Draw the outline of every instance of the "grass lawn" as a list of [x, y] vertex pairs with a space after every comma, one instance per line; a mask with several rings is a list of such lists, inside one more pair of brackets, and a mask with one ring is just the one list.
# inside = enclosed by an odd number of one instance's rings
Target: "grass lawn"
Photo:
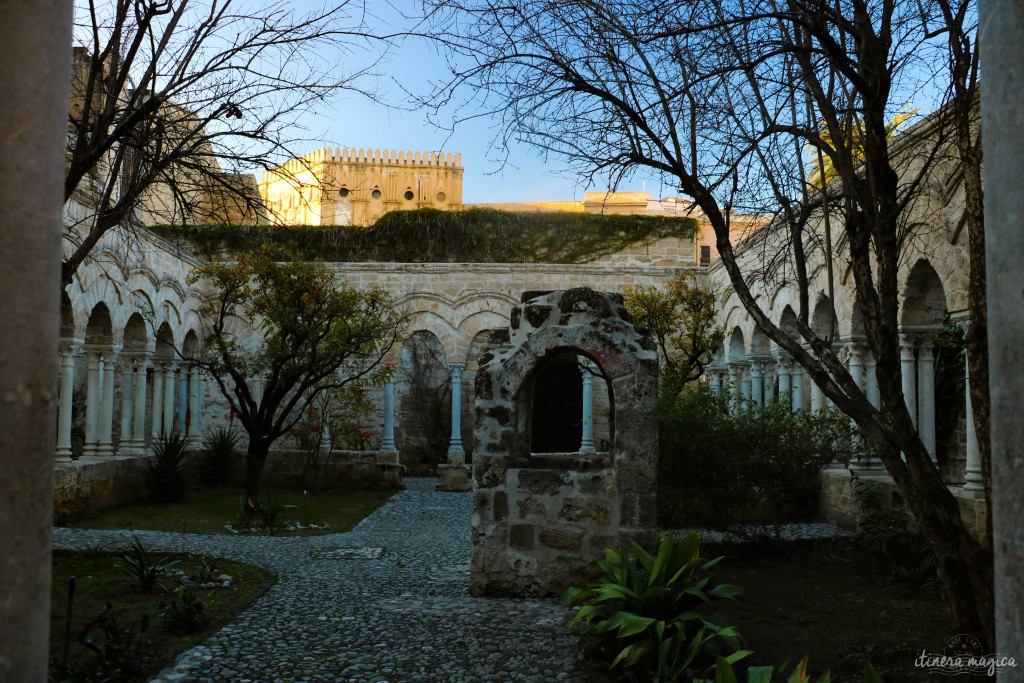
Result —
[[[135, 502], [97, 512], [85, 512], [74, 517], [69, 526], [84, 529], [112, 529], [153, 530], [211, 534], [228, 532], [224, 525], [238, 522], [243, 490], [235, 484], [198, 490], [191, 493], [183, 501], [175, 503]], [[386, 502], [397, 490], [330, 490], [308, 495], [306, 502], [305, 524], [328, 524], [327, 529], [307, 529], [285, 532], [290, 535], [312, 535], [347, 531]], [[274, 501], [286, 506], [277, 519], [281, 526], [303, 521], [303, 491], [289, 489], [271, 490]]]
[[[201, 641], [224, 624], [271, 585], [273, 577], [258, 568], [226, 560], [189, 555], [162, 555], [178, 562], [172, 567], [196, 578], [203, 567], [212, 563], [215, 576], [225, 574], [231, 577], [231, 586], [206, 590], [193, 587], [170, 592], [181, 585], [177, 578], [162, 578], [151, 592], [142, 592], [135, 581], [124, 574], [119, 566], [125, 564], [117, 555], [55, 551], [53, 557], [50, 639], [51, 673], [56, 673], [62, 658], [67, 616], [69, 577], [76, 577], [76, 588], [73, 606], [69, 662], [80, 667], [93, 668], [99, 663], [99, 656], [78, 641], [79, 631], [109, 603], [113, 606], [109, 613], [122, 632], [129, 626], [136, 633], [134, 638], [109, 638], [110, 621], [98, 623], [89, 632], [96, 644], [108, 656], [118, 659], [123, 675], [108, 679], [120, 681], [146, 681], [171, 662], [176, 655]], [[182, 593], [194, 597], [211, 621], [193, 633], [185, 633], [164, 622], [160, 615], [161, 603], [170, 604], [180, 600]], [[140, 620], [148, 617], [148, 627], [142, 630]], [[151, 554], [152, 560], [157, 563], [159, 554]]]
[[[953, 633], [937, 587], [929, 584], [909, 592], [889, 585], [873, 573], [869, 562], [857, 553], [847, 540], [788, 542], [777, 546], [754, 544], [704, 545], [701, 554], [707, 557], [727, 556], [720, 569], [746, 592], [739, 603], [715, 602], [715, 610], [725, 616], [725, 623], [736, 626], [754, 655], [743, 661], [748, 664], [793, 664], [809, 654], [814, 681], [823, 670], [830, 669], [833, 682], [862, 681], [863, 661], [869, 660], [888, 683], [935, 680], [935, 675], [914, 667], [914, 661], [922, 652], [941, 653]], [[965, 675], [956, 680], [975, 680]]]

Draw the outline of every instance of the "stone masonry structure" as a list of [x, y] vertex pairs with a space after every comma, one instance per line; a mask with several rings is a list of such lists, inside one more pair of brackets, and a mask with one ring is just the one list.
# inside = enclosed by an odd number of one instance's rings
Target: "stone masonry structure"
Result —
[[[547, 293], [527, 292], [512, 313], [509, 328], [492, 332], [484, 351], [476, 379], [475, 492], [472, 528], [471, 592], [476, 595], [553, 595], [591, 573], [604, 548], [626, 546], [630, 538], [650, 548], [656, 540], [656, 484], [658, 441], [657, 414], [658, 366], [654, 343], [632, 326], [621, 295], [578, 288]], [[531, 428], [536, 379], [548, 363], [565, 354], [582, 359], [581, 365], [605, 381], [610, 395], [611, 451], [598, 453], [584, 431], [582, 447], [575, 453], [533, 453]]]
[[460, 154], [387, 150], [325, 148], [313, 152], [266, 172], [259, 186], [260, 195], [274, 222], [287, 225], [371, 225], [389, 211], [425, 208], [462, 209], [463, 173]]

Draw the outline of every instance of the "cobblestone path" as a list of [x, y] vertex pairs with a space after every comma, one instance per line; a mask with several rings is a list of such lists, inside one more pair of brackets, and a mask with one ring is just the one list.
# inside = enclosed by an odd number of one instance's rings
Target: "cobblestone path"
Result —
[[[471, 598], [468, 593], [471, 494], [435, 492], [433, 479], [408, 479], [408, 487], [349, 533], [299, 538], [214, 536], [159, 532], [137, 532], [147, 547], [167, 551], [188, 551], [250, 563], [267, 569], [279, 577], [270, 591], [201, 645], [184, 653], [155, 681], [193, 683], [389, 682], [586, 681], [576, 664], [576, 641], [567, 635], [569, 611], [552, 601]], [[58, 548], [87, 548], [100, 542], [124, 540], [128, 532], [54, 529], [54, 545]]]

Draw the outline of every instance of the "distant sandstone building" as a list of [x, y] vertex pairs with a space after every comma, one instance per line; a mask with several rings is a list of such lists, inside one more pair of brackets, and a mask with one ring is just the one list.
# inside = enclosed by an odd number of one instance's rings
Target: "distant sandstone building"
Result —
[[404, 151], [324, 148], [267, 171], [259, 185], [260, 194], [271, 220], [282, 225], [371, 225], [388, 211], [419, 208], [462, 209], [463, 173], [460, 154]]

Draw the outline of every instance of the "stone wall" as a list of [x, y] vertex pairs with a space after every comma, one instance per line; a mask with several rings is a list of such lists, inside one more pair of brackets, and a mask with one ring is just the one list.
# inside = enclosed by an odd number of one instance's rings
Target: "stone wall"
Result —
[[[858, 526], [857, 521], [861, 512], [855, 492], [856, 483], [847, 469], [826, 469], [821, 474], [821, 490], [819, 511], [821, 519], [848, 530], [855, 531]], [[975, 496], [957, 487], [954, 491], [965, 525], [978, 540], [982, 539], [986, 525], [987, 513], [985, 499], [980, 496]], [[859, 477], [861, 482], [873, 482], [878, 483], [883, 505], [887, 508], [901, 508], [905, 505], [891, 478], [885, 475]]]
[[[565, 291], [523, 294], [523, 303], [512, 310], [509, 328], [491, 333], [476, 376], [476, 413], [474, 475], [473, 549], [471, 563], [471, 592], [475, 595], [554, 595], [588, 575], [605, 547], [625, 547], [631, 539], [649, 547], [655, 544], [658, 365], [653, 343], [629, 324], [621, 295], [576, 289]], [[531, 454], [531, 412], [534, 380], [548, 361], [572, 351], [594, 363], [611, 389], [611, 451], [606, 453]]]

